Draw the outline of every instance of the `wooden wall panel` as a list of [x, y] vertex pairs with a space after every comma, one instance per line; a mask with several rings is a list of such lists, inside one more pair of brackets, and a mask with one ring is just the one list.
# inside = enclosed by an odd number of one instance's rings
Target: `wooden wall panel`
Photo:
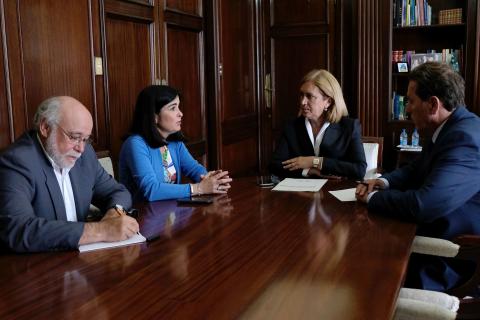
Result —
[[255, 45], [256, 38], [255, 19], [255, 1], [224, 1], [219, 3], [218, 10], [220, 18], [218, 22], [219, 32], [218, 42], [219, 56], [217, 70], [220, 81], [219, 104], [217, 108], [217, 120], [220, 124], [221, 136], [219, 136], [220, 144], [220, 166], [224, 169], [229, 170], [232, 176], [240, 176], [255, 173], [258, 169], [258, 109], [256, 97], [257, 93]]
[[336, 32], [338, 22], [336, 15], [340, 10], [339, 2], [324, 0], [312, 0], [296, 1], [276, 0], [267, 2], [270, 6], [264, 6], [265, 10], [264, 17], [265, 35], [264, 35], [266, 63], [264, 75], [271, 74], [273, 95], [271, 109], [263, 105], [262, 112], [262, 172], [266, 168], [269, 162], [277, 140], [287, 121], [294, 119], [298, 115], [299, 105], [298, 95], [300, 82], [304, 75], [312, 69], [326, 69], [336, 76], [339, 81], [342, 79], [340, 75], [342, 62], [339, 55], [341, 45], [339, 41], [341, 34]]
[[[467, 66], [467, 70], [474, 70], [471, 72], [467, 72], [467, 77], [466, 81], [471, 81], [471, 86], [466, 88], [473, 90], [470, 93], [467, 89], [466, 96], [466, 100], [467, 106], [470, 110], [480, 116], [480, 20], [478, 17], [478, 13], [480, 13], [480, 1], [476, 1], [469, 0], [469, 8], [475, 8], [476, 11], [473, 13], [474, 9], [470, 9], [468, 14], [476, 14], [468, 19], [476, 19], [475, 30], [469, 30], [467, 37], [474, 36], [475, 38], [473, 42], [474, 48], [467, 52], [467, 54], [472, 54], [473, 58], [467, 58], [467, 60], [473, 61], [473, 65]], [[471, 100], [468, 99], [471, 97]]]
[[274, 21], [272, 22], [276, 25], [297, 23], [304, 24], [314, 23], [315, 24], [319, 22], [328, 23], [328, 0], [305, 0], [292, 2], [291, 0], [274, 0], [272, 5]]
[[[323, 35], [311, 36], [281, 37], [273, 39], [274, 63], [273, 85], [275, 94], [273, 102], [274, 108], [272, 111], [272, 127], [276, 134], [282, 130], [286, 122], [297, 117], [299, 108], [299, 88], [300, 82], [304, 75], [310, 70], [315, 68], [328, 69], [328, 52], [324, 49], [329, 47], [328, 40], [328, 34], [321, 34]], [[317, 54], [305, 54], [305, 52], [314, 52]]]
[[21, 46], [20, 25], [17, 1], [2, 1], [3, 9], [3, 17], [5, 20], [5, 43], [4, 52], [6, 56], [5, 65], [5, 69], [8, 70], [8, 79], [10, 94], [10, 102], [11, 113], [10, 124], [13, 128], [13, 139], [21, 135], [27, 128], [28, 119], [27, 118], [27, 109], [25, 105], [25, 99], [24, 80], [22, 76], [23, 72], [21, 50]]
[[476, 42], [475, 40], [476, 46], [475, 50], [476, 56], [475, 61], [476, 69], [474, 81], [474, 91], [473, 106], [476, 108], [474, 109], [477, 114], [480, 114], [480, 19], [478, 19], [478, 13], [480, 13], [480, 1], [478, 2], [477, 3], [477, 17], [476, 38]]
[[39, 103], [46, 98], [55, 95], [69, 95], [78, 99], [93, 113], [95, 105], [95, 97], [92, 56], [93, 48], [93, 42], [91, 25], [91, 2], [86, 0], [82, 1], [68, 1], [68, 5], [64, 2], [53, 0], [31, 1], [17, 1], [5, 2], [4, 11], [6, 19], [5, 23], [7, 36], [8, 64], [11, 88], [12, 104], [14, 108], [12, 113], [16, 137], [32, 125], [33, 116]]
[[357, 97], [357, 113], [361, 123], [364, 136], [383, 136], [383, 121], [387, 118], [389, 95], [390, 64], [389, 47], [391, 45], [389, 40], [390, 18], [387, 1], [381, 0], [358, 0], [357, 5], [356, 19], [357, 21], [356, 33], [358, 56], [356, 67], [357, 85], [356, 93]]
[[168, 80], [169, 84], [181, 90], [182, 96], [182, 101], [180, 107], [184, 115], [182, 122], [182, 130], [190, 142], [197, 142], [205, 139], [205, 108], [202, 81], [203, 76], [201, 36], [198, 32], [172, 27], [167, 27], [167, 41], [168, 53], [167, 64], [172, 70], [169, 67]]
[[8, 79], [8, 70], [5, 65], [4, 62], [6, 58], [5, 53], [6, 44], [5, 40], [4, 25], [3, 17], [0, 15], [0, 81], [0, 150], [4, 149], [7, 146], [13, 141], [13, 132], [11, 124], [10, 114], [11, 110], [11, 104], [7, 95], [9, 91], [7, 87]]
[[105, 24], [108, 85], [108, 102], [107, 119], [110, 144], [109, 148], [112, 154], [114, 160], [118, 159], [118, 154], [120, 150], [122, 142], [122, 138], [128, 131], [132, 119], [135, 104], [138, 93], [145, 87], [153, 82], [153, 75], [151, 62], [152, 56], [152, 51], [151, 24], [148, 20], [144, 21], [139, 21], [135, 19], [129, 20], [127, 16], [119, 17], [116, 15], [112, 15], [107, 12]]
[[[166, 65], [165, 70], [168, 84], [180, 90], [182, 94], [182, 102], [180, 107], [183, 113], [182, 130], [188, 139], [187, 146], [196, 159], [207, 165], [207, 137], [204, 58], [204, 26], [203, 17], [197, 14], [201, 14], [201, 3], [196, 1], [187, 1], [173, 2], [167, 1], [168, 9], [163, 12], [165, 21], [162, 29]], [[176, 10], [171, 10], [169, 6], [175, 6]]]
[[223, 107], [222, 114], [222, 121], [251, 114], [256, 112], [255, 100], [254, 57], [254, 48], [253, 17], [251, 4], [247, 1], [230, 1], [221, 3], [221, 13], [222, 18], [221, 22], [222, 46], [222, 77], [224, 80], [222, 83], [222, 103]]
[[187, 14], [191, 14], [201, 16], [203, 15], [202, 10], [201, 1], [199, 0], [167, 0], [166, 3], [166, 7], [169, 9], [173, 9]]

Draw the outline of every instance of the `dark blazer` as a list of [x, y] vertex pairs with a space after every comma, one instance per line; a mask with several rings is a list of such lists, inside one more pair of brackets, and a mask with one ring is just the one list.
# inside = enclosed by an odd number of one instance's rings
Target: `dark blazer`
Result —
[[89, 211], [90, 202], [103, 210], [118, 203], [126, 208], [131, 208], [131, 195], [124, 186], [116, 182], [101, 166], [92, 147], [87, 145], [84, 152], [69, 172], [76, 206], [78, 222], [70, 222], [66, 220], [66, 212], [60, 188], [51, 164], [38, 141], [36, 131], [31, 131], [23, 135], [0, 156], [0, 243], [12, 250], [20, 252], [75, 249], [83, 232], [85, 219]]
[[[459, 107], [454, 111], [441, 130], [435, 143], [425, 146], [419, 158], [407, 166], [403, 167], [383, 176], [390, 183], [390, 189], [375, 193], [371, 198], [368, 204], [369, 211], [418, 223], [418, 234], [446, 239], [451, 239], [461, 234], [480, 234], [480, 135], [478, 131], [480, 127], [480, 119], [463, 107]], [[441, 291], [445, 290], [457, 284], [461, 279], [461, 274], [451, 269], [449, 259], [430, 258], [431, 265], [418, 266], [417, 275], [421, 275], [415, 285], [422, 288]]]
[[[319, 156], [324, 158], [323, 163], [322, 174], [329, 174], [343, 176], [355, 179], [363, 179], [367, 166], [363, 146], [361, 140], [361, 129], [358, 120], [344, 117], [337, 123], [331, 123], [325, 132], [320, 148], [320, 152]], [[308, 134], [305, 124], [305, 118], [302, 116], [287, 124], [279, 140], [270, 165], [270, 172], [280, 177], [301, 177], [302, 170], [290, 171], [283, 169], [282, 162], [289, 159], [300, 156], [314, 156], [314, 149]]]

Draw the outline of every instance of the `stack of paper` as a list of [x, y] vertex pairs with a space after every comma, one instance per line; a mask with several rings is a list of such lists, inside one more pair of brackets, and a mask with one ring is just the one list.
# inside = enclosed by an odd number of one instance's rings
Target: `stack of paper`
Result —
[[137, 243], [145, 242], [146, 238], [142, 235], [138, 233], [126, 240], [113, 242], [100, 242], [83, 245], [79, 245], [79, 251], [82, 252], [92, 251], [94, 250], [124, 246]]

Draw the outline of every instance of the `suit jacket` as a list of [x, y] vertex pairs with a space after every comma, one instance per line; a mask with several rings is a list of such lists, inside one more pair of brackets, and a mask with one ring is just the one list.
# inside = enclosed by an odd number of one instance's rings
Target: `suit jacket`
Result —
[[[344, 117], [337, 123], [331, 123], [325, 132], [320, 148], [320, 152], [319, 156], [323, 158], [322, 174], [329, 174], [349, 177], [355, 179], [362, 179], [365, 173], [367, 167], [364, 150], [361, 140], [361, 129], [358, 120]], [[270, 165], [270, 169], [272, 173], [280, 177], [301, 177], [302, 170], [289, 171], [284, 169], [281, 162], [299, 156], [314, 156], [314, 149], [308, 134], [305, 124], [305, 118], [302, 116], [287, 124], [279, 140]]]
[[90, 202], [103, 210], [119, 203], [126, 208], [131, 208], [131, 196], [124, 186], [118, 183], [101, 167], [91, 146], [87, 145], [84, 152], [69, 172], [76, 206], [78, 222], [67, 221], [65, 208], [59, 185], [52, 166], [45, 154], [38, 140], [36, 131], [31, 131], [23, 135], [0, 156], [0, 242], [12, 250], [22, 252], [75, 249], [83, 232], [85, 219], [89, 211]]
[[[480, 126], [480, 119], [463, 107], [459, 107], [454, 111], [441, 130], [435, 142], [425, 147], [418, 159], [408, 165], [383, 176], [390, 184], [389, 190], [379, 191], [372, 196], [368, 204], [369, 211], [418, 223], [417, 234], [446, 239], [451, 239], [461, 234], [480, 234], [480, 136], [477, 131]], [[437, 267], [435, 272], [430, 265], [428, 272], [425, 268], [417, 272], [421, 275], [418, 285], [423, 288], [442, 291], [456, 285], [461, 279], [462, 274], [451, 269], [449, 260], [444, 259]]]

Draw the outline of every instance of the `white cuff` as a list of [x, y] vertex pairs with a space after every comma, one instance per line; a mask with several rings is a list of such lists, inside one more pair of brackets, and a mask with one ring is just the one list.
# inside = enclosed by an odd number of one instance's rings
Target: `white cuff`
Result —
[[308, 173], [310, 169], [303, 169], [302, 172], [302, 176], [304, 177], [308, 177]]
[[389, 183], [387, 179], [381, 177], [377, 178], [382, 181], [384, 184], [384, 188], [381, 189], [388, 189], [389, 187]]

